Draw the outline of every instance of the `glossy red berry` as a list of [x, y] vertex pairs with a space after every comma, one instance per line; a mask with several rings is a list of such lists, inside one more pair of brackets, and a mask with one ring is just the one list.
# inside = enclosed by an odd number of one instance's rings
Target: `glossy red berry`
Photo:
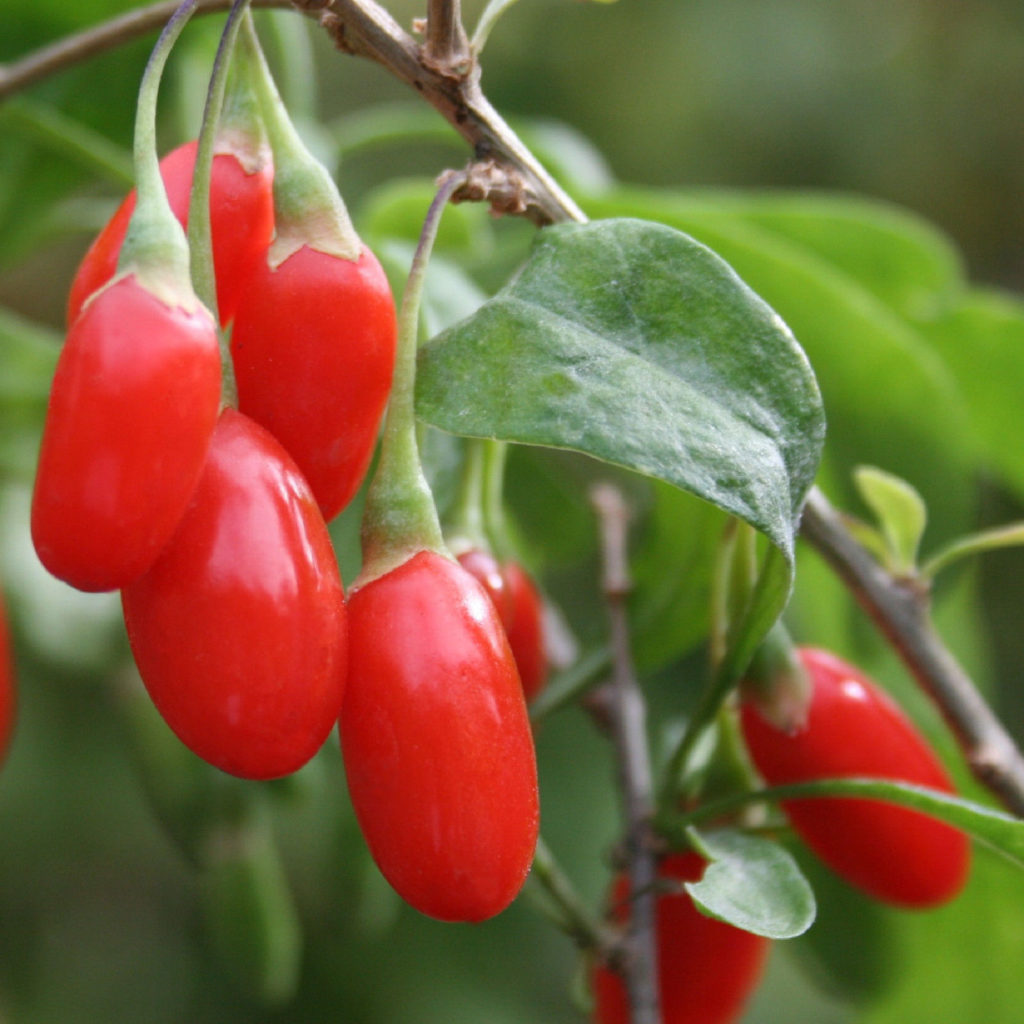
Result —
[[519, 564], [513, 561], [500, 564], [494, 556], [480, 548], [471, 548], [458, 555], [458, 560], [483, 586], [494, 604], [506, 633], [519, 673], [525, 697], [529, 701], [542, 689], [546, 681], [548, 668], [543, 629], [543, 606], [535, 585]]
[[[768, 784], [779, 785], [832, 777], [874, 777], [912, 783], [951, 793], [950, 778], [927, 743], [895, 703], [860, 671], [826, 651], [802, 647], [798, 652], [813, 684], [806, 726], [788, 735], [767, 722], [750, 699], [742, 704], [742, 730], [755, 765]], [[969, 864], [968, 837], [954, 828], [914, 811], [872, 800], [822, 798], [786, 801], [783, 806], [795, 830], [813, 851], [839, 875], [881, 901], [905, 907], [927, 907], [952, 899], [965, 883]]]
[[[213, 159], [210, 186], [210, 210], [219, 315], [222, 323], [227, 324], [235, 315], [241, 284], [257, 261], [261, 259], [273, 234], [272, 166], [265, 164], [249, 173], [234, 154], [218, 152]], [[71, 285], [67, 314], [68, 325], [73, 324], [87, 299], [114, 276], [128, 224], [135, 207], [134, 189], [125, 199], [84, 256]], [[171, 209], [183, 227], [187, 227], [189, 200], [198, 143], [193, 140], [171, 151], [159, 164]]]
[[221, 370], [215, 324], [206, 310], [197, 305], [193, 311], [165, 304], [130, 274], [103, 290], [73, 324], [57, 364], [44, 429], [32, 505], [32, 536], [39, 558], [51, 573], [81, 590], [97, 591], [121, 588], [147, 570], [175, 530], [197, 482], [217, 415], [220, 396]]
[[406, 901], [426, 915], [448, 921], [481, 921], [502, 911], [520, 891], [532, 861], [539, 823], [535, 755], [522, 692], [509, 647], [492, 604], [476, 580], [452, 560], [432, 551], [421, 551], [403, 564], [357, 589], [350, 600], [351, 651], [349, 679], [341, 717], [341, 738], [351, 800], [373, 857], [389, 882]]
[[306, 482], [276, 440], [244, 415], [227, 408], [219, 418], [203, 473], [180, 527], [151, 570], [122, 592], [128, 636], [143, 681], [166, 721], [188, 748], [228, 773], [255, 779], [283, 776], [301, 767], [318, 751], [338, 716], [344, 688], [347, 638], [344, 597], [330, 538]]
[[547, 680], [548, 666], [543, 625], [543, 603], [532, 580], [517, 562], [507, 562], [504, 566], [505, 577], [513, 608], [511, 620], [507, 626], [508, 639], [516, 661], [526, 699], [531, 700], [543, 687]]
[[[700, 914], [684, 889], [659, 895], [656, 902], [656, 926], [659, 967], [659, 988], [663, 1024], [726, 1024], [737, 1019], [760, 977], [769, 947], [769, 940]], [[595, 1021], [599, 1024], [629, 1024], [631, 1016], [622, 977], [602, 964], [594, 973]], [[695, 853], [669, 855], [659, 863], [658, 878], [678, 882], [699, 881], [706, 863]], [[613, 884], [611, 899], [615, 919], [624, 924], [628, 919], [629, 881], [623, 874]]]
[[367, 470], [390, 389], [396, 349], [396, 316], [391, 290], [380, 264], [365, 246], [355, 261], [302, 246], [275, 269], [262, 259], [245, 284], [232, 334], [231, 346], [241, 410], [268, 429], [286, 447], [309, 482], [326, 520], [333, 518], [353, 498]]
[[5, 758], [13, 731], [16, 703], [16, 687], [12, 652], [6, 611], [3, 603], [0, 599], [0, 763]]
[[514, 604], [503, 568], [494, 555], [479, 547], [473, 547], [459, 553], [457, 557], [459, 564], [478, 580], [492, 601], [507, 635], [508, 625], [514, 613]]

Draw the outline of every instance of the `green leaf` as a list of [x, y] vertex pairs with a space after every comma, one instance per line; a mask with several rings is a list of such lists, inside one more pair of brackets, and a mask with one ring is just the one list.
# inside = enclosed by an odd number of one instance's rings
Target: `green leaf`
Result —
[[793, 521], [815, 472], [824, 424], [813, 375], [795, 340], [773, 311], [748, 289], [722, 260], [687, 236], [660, 225], [629, 219], [584, 225], [562, 225], [543, 231], [526, 266], [508, 286], [472, 317], [427, 344], [421, 355], [416, 411], [423, 419], [450, 432], [573, 449], [679, 486], [752, 523], [788, 555], [792, 552]]
[[881, 300], [837, 262], [829, 260], [809, 246], [745, 219], [739, 204], [725, 205], [717, 198], [663, 190], [621, 187], [584, 200], [591, 215], [649, 217], [686, 231], [718, 252], [789, 324], [812, 362], [824, 399], [829, 431], [825, 456], [837, 478], [846, 479], [856, 464], [876, 464], [915, 481], [930, 507], [937, 537], [961, 532], [969, 523], [975, 490], [974, 444], [959, 379], [919, 328]]
[[686, 889], [700, 910], [710, 916], [753, 933], [774, 939], [788, 939], [803, 934], [815, 921], [816, 905], [812, 889], [790, 853], [776, 842], [730, 829], [698, 834], [697, 841], [698, 850], [711, 861], [700, 881], [685, 883]]
[[903, 479], [874, 467], [862, 466], [855, 470], [854, 479], [859, 492], [875, 516], [885, 539], [891, 572], [904, 575], [912, 573], [916, 564], [917, 553], [927, 520], [926, 507], [919, 493]]
[[977, 290], [970, 293], [955, 307], [942, 316], [921, 323], [920, 328], [952, 370], [966, 399], [972, 431], [981, 447], [984, 460], [1019, 497], [1024, 496], [1024, 446], [1013, 442], [1020, 430], [1021, 396], [1024, 392], [1024, 302], [1019, 297], [992, 291]]
[[957, 561], [991, 551], [1024, 545], [1024, 522], [1016, 522], [1004, 526], [977, 532], [957, 539], [929, 558], [921, 568], [920, 573], [925, 579], [933, 579], [937, 573]]
[[963, 262], [956, 248], [936, 227], [906, 209], [884, 202], [855, 196], [797, 192], [713, 193], [719, 204], [752, 225], [756, 225], [805, 248], [843, 272], [900, 315], [911, 317], [930, 316], [947, 304], [963, 287]]
[[748, 616], [752, 634], [737, 636], [738, 649], [750, 650], [785, 605], [792, 577], [794, 523], [817, 468], [824, 428], [820, 397], [806, 357], [784, 323], [718, 256], [686, 235], [659, 224], [629, 219], [555, 226], [542, 231], [520, 273], [473, 316], [440, 335], [421, 349], [416, 408], [421, 419], [452, 433], [570, 449], [679, 487], [742, 519], [766, 535], [785, 558], [782, 584], [758, 591], [766, 604]]

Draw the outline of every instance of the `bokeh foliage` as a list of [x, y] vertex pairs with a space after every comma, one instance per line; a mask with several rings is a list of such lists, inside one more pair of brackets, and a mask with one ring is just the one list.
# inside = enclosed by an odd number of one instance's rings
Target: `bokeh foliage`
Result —
[[[485, 59], [484, 88], [593, 216], [641, 216], [683, 230], [718, 252], [784, 318], [811, 359], [823, 393], [829, 432], [818, 482], [838, 501], [856, 508], [849, 473], [867, 461], [910, 479], [929, 503], [926, 550], [980, 524], [1021, 515], [1024, 487], [1018, 408], [1024, 384], [1024, 304], [989, 285], [1021, 286], [1024, 258], [1024, 136], [1019, 131], [1024, 60], [1024, 10], [1013, 0], [959, 4], [732, 0], [624, 0], [608, 5], [521, 0], [494, 32]], [[124, 641], [116, 598], [77, 595], [43, 576], [27, 542], [27, 490], [74, 261], [123, 191], [135, 90], [149, 41], [140, 41], [56, 76], [0, 110], [0, 570], [15, 630], [22, 703], [17, 739], [0, 779], [0, 1020], [138, 1021], [551, 1022], [582, 1020], [568, 993], [577, 966], [571, 945], [531, 911], [529, 892], [498, 920], [474, 928], [437, 925], [404, 908], [375, 873], [350, 814], [335, 742], [291, 784], [268, 786], [260, 797], [279, 845], [305, 939], [296, 996], [276, 1009], [258, 1001], [259, 987], [216, 948], [232, 928], [208, 928], [213, 897], [153, 813], [132, 752]], [[745, 1022], [1017, 1021], [1024, 985], [1015, 966], [1024, 952], [1023, 877], [982, 853], [967, 892], [948, 909], [910, 916], [871, 906], [815, 872], [820, 920], [805, 937], [776, 946], [769, 975]], [[453, 132], [378, 69], [341, 57], [287, 13], [263, 24], [287, 28], [275, 50], [284, 92], [312, 145], [340, 167], [343, 189], [364, 235], [386, 256], [397, 288], [435, 173], [466, 158]], [[702, 676], [709, 564], [722, 514], [682, 491], [619, 474], [636, 508], [634, 623], [657, 751], [665, 747]], [[511, 453], [508, 492], [523, 549], [585, 649], [604, 636], [586, 485], [605, 470], [584, 457], [523, 447]], [[598, 905], [618, 824], [609, 750], [582, 713], [569, 709], [544, 722], [537, 735], [545, 835], [587, 898]], [[1018, 645], [1010, 632], [1022, 605], [1020, 556], [1008, 551], [939, 582], [937, 612], [944, 634], [1019, 734]], [[471, 313], [526, 256], [533, 230], [465, 207], [446, 215], [427, 297], [431, 334]], [[957, 764], [938, 719], [816, 556], [801, 549], [790, 624], [799, 638], [835, 647], [890, 685]], [[130, 7], [126, 0], [8, 0], [0, 17], [0, 61]], [[162, 127], [168, 145], [194, 132], [218, 18], [191, 27], [172, 65]], [[451, 441], [432, 432], [427, 449], [441, 503], [450, 492]], [[358, 505], [332, 527], [348, 579], [357, 563]], [[407, 25], [420, 6], [404, 0], [388, 6]], [[484, 5], [465, 2], [468, 21]], [[312, 82], [304, 46], [316, 56]]]

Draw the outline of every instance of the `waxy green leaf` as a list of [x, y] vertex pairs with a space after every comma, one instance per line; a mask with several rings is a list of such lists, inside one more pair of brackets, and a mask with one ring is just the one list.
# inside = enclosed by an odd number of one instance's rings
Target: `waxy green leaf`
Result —
[[813, 923], [817, 914], [813, 891], [790, 853], [777, 842], [729, 829], [695, 835], [700, 852], [711, 860], [700, 881], [686, 883], [685, 888], [701, 911], [708, 915], [753, 933], [774, 939], [789, 939], [804, 933]]
[[768, 537], [790, 566], [784, 587], [764, 588], [766, 607], [750, 619], [756, 631], [782, 609], [791, 581], [795, 522], [818, 463], [825, 428], [820, 396], [807, 358], [781, 319], [713, 252], [677, 230], [642, 220], [616, 219], [582, 225], [566, 224], [542, 230], [526, 264], [511, 282], [475, 314], [431, 341], [421, 350], [416, 413], [427, 422], [453, 433], [569, 449], [677, 486], [746, 521]]

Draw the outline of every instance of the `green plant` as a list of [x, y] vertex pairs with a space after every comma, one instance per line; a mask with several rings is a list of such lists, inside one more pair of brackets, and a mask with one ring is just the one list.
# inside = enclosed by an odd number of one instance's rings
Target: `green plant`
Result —
[[[615, 995], [597, 1011], [648, 1024], [675, 1017], [659, 964], [659, 905], [678, 900], [699, 934], [716, 918], [737, 949], [776, 951], [745, 1013], [750, 1020], [1011, 1019], [1020, 996], [1014, 878], [980, 848], [965, 885], [967, 837], [1024, 864], [1024, 762], [1014, 741], [1007, 617], [1020, 605], [1011, 567], [1022, 528], [990, 524], [1021, 515], [1024, 475], [1017, 434], [1024, 310], [1018, 298], [969, 285], [952, 243], [917, 216], [881, 203], [832, 195], [623, 185], [577, 133], [549, 123], [506, 124], [482, 92], [542, 80], [554, 106], [560, 83], [518, 63], [561, 43], [563, 19], [614, 26], [614, 67], [653, 58], [661, 39], [680, 42], [659, 89], [685, 78], [687, 91], [616, 120], [611, 100], [644, 87], [624, 74], [587, 79], [607, 145], [654, 122], [677, 182], [723, 137], [767, 142], [750, 88], [719, 134], [711, 114], [674, 147], [669, 122], [772, 57], [770, 5], [739, 18], [758, 48], [726, 73], [695, 27], [700, 5], [572, 4], [485, 3], [471, 35], [456, 0], [433, 0], [412, 34], [371, 0], [298, 0], [320, 27], [308, 38], [295, 11], [254, 14], [285, 98], [264, 77], [242, 2], [182, 38], [162, 133], [195, 138], [196, 98], [217, 45], [193, 167], [165, 177], [189, 199], [162, 220], [178, 241], [155, 260], [159, 292], [167, 269], [222, 322], [220, 410], [190, 420], [208, 445], [138, 580], [117, 580], [139, 670], [174, 731], [225, 772], [202, 763], [166, 728], [128, 665], [116, 610], [98, 596], [80, 612], [20, 554], [26, 484], [32, 473], [66, 289], [58, 271], [41, 304], [20, 283], [73, 258], [75, 225], [114, 230], [97, 176], [120, 196], [128, 185], [118, 102], [99, 112], [88, 99], [118, 91], [108, 66], [67, 70], [90, 86], [67, 89], [58, 77], [0, 108], [7, 133], [0, 151], [0, 234], [0, 332], [3, 561], [27, 710], [2, 778], [0, 812], [21, 823], [0, 845], [18, 889], [0, 888], [0, 996], [0, 1014], [34, 1017], [138, 1018], [243, 1021], [271, 1004], [282, 1020], [319, 1019], [326, 1005], [352, 1020], [577, 1019], [567, 992], [574, 954]], [[864, 767], [784, 780], [753, 772], [735, 708], [784, 615], [794, 635], [837, 651], [894, 691], [944, 766], [921, 774], [859, 756], [869, 741], [827, 743]], [[48, 935], [36, 894], [57, 884], [68, 922], [93, 921], [89, 906], [109, 906], [130, 946], [167, 952], [128, 966], [97, 1009], [81, 1005], [70, 953], [57, 971], [25, 934]], [[847, 891], [791, 841], [783, 811], [805, 808], [814, 822], [870, 808], [845, 845], [861, 863], [889, 826], [918, 845], [870, 872], [887, 900], [943, 906], [926, 914], [897, 913]], [[269, 161], [241, 183], [259, 193], [252, 222], [262, 255], [233, 309], [218, 218], [223, 129], [230, 121], [274, 161], [275, 239], [266, 247]], [[0, 99], [168, 19], [162, 3], [0, 68]], [[546, 682], [526, 706], [519, 682], [532, 687], [502, 593], [512, 565], [526, 566], [543, 599]], [[171, 434], [146, 420], [168, 389], [152, 383], [117, 423], [117, 450], [159, 436], [128, 476], [157, 497]], [[358, 104], [364, 91], [336, 87], [359, 69], [314, 49], [326, 39], [414, 86], [418, 105]], [[808, 697], [799, 673], [770, 700], [774, 750]], [[368, 248], [395, 285], [406, 279], [389, 414], [376, 446], [395, 328], [390, 294]], [[53, 872], [48, 814], [84, 841], [73, 873]], [[113, 875], [143, 879], [149, 913], [87, 890]], [[167, 862], [132, 798], [136, 781], [185, 862]], [[343, 328], [370, 324], [376, 340], [352, 377]], [[609, 854], [629, 905], [595, 913]], [[715, 995], [746, 996], [755, 979], [735, 954]], [[342, 678], [341, 593], [335, 555], [349, 587], [351, 664]], [[138, 203], [159, 186], [154, 132], [147, 132]], [[705, 864], [667, 897], [659, 873], [684, 857]], [[66, 511], [67, 543], [85, 553], [102, 532]], [[492, 599], [453, 557], [491, 556]], [[119, 709], [136, 774], [104, 727], [109, 706]], [[945, 837], [935, 872], [916, 871], [928, 835]], [[125, 283], [122, 277], [85, 303], [71, 335]], [[419, 919], [404, 904], [443, 920], [494, 920], [467, 933]], [[558, 944], [525, 911], [533, 903], [575, 942]], [[509, 47], [518, 18], [551, 21]], [[895, 868], [943, 881], [922, 895]], [[346, 208], [324, 169], [341, 157]], [[999, 550], [971, 571], [946, 571], [965, 556]], [[352, 300], [329, 295], [369, 264]], [[298, 165], [309, 167], [315, 194], [287, 182]], [[54, 801], [39, 795], [75, 752]], [[102, 815], [65, 825], [102, 792]], [[680, 1013], [706, 1006], [693, 982]], [[714, 178], [739, 176], [736, 148]], [[340, 711], [341, 753], [324, 739]], [[817, 180], [822, 164], [785, 158]], [[345, 252], [314, 253], [328, 234]], [[177, 223], [188, 221], [187, 271]], [[180, 906], [203, 927], [183, 928]]]

